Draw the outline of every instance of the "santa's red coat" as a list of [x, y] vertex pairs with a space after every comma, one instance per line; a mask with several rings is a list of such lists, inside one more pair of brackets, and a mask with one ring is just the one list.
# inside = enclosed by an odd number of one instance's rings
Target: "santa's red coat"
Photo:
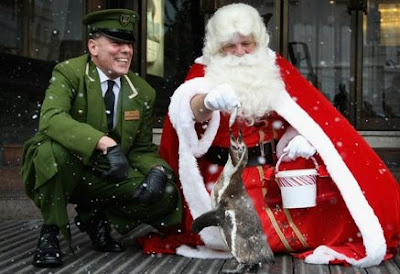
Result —
[[[278, 56], [275, 61], [279, 67], [285, 86], [284, 96], [274, 104], [275, 110], [284, 121], [290, 124], [314, 146], [329, 176], [320, 176], [317, 180], [318, 197], [316, 207], [301, 209], [282, 209], [280, 205], [280, 192], [273, 180], [268, 181], [266, 188], [268, 192], [265, 200], [260, 189], [253, 189], [246, 187], [254, 201], [270, 245], [274, 252], [289, 252], [311, 263], [343, 263], [364, 267], [379, 264], [382, 260], [391, 258], [396, 254], [400, 237], [400, 190], [397, 182], [386, 166], [367, 143], [348, 122], [317, 89], [312, 86], [289, 62]], [[153, 235], [149, 238], [140, 239], [145, 252], [175, 253], [182, 246], [182, 255], [195, 256], [185, 245], [194, 247], [204, 245], [210, 248], [218, 248], [219, 243], [213, 244], [214, 238], [206, 235], [199, 236], [190, 234], [192, 216], [196, 217], [210, 207], [202, 189], [205, 180], [213, 180], [216, 175], [206, 174], [202, 156], [210, 145], [228, 146], [221, 134], [227, 126], [227, 118], [214, 113], [209, 125], [211, 133], [198, 136], [200, 140], [194, 140], [193, 134], [187, 131], [195, 127], [185, 106], [193, 94], [185, 94], [194, 87], [199, 88], [207, 84], [204, 80], [203, 64], [194, 64], [191, 69], [186, 81], [176, 92], [175, 103], [173, 98], [163, 130], [160, 148], [161, 155], [179, 176], [182, 184], [182, 192], [185, 197], [185, 207], [183, 223], [178, 232], [164, 237]], [[247, 175], [253, 178], [260, 177], [256, 167], [248, 168]], [[205, 253], [204, 257], [218, 257], [221, 253]], [[271, 170], [264, 166], [264, 174]], [[305, 161], [297, 161], [296, 165], [303, 164]]]

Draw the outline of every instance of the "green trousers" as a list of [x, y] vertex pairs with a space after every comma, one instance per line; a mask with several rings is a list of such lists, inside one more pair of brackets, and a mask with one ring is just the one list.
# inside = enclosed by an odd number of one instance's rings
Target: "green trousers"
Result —
[[72, 203], [77, 205], [76, 210], [81, 221], [85, 222], [102, 215], [107, 216], [118, 232], [122, 234], [126, 233], [141, 223], [146, 223], [158, 227], [168, 226], [178, 224], [181, 220], [181, 202], [176, 185], [170, 180], [167, 182], [165, 194], [162, 198], [154, 202], [148, 204], [136, 203], [131, 198], [137, 187], [143, 180], [146, 175], [141, 173], [137, 170], [130, 168], [128, 178], [122, 182], [116, 183], [112, 183], [102, 180], [100, 175], [99, 168], [95, 165], [90, 167], [83, 165], [80, 160], [55, 142], [52, 142], [52, 149], [56, 160], [58, 172], [47, 182], [37, 189], [34, 199], [36, 205], [40, 208], [45, 224], [57, 225], [61, 228], [68, 226], [67, 204]]

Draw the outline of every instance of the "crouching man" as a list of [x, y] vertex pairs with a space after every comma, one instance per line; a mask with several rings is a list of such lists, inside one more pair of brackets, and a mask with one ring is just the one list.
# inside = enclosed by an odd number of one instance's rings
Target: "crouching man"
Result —
[[38, 267], [56, 267], [62, 264], [61, 252], [57, 236], [60, 230], [70, 244], [69, 220], [66, 207], [68, 203], [76, 204], [77, 217], [75, 221], [80, 230], [86, 232], [90, 238], [94, 249], [105, 252], [122, 252], [124, 248], [121, 242], [114, 240], [110, 234], [112, 223], [119, 233], [125, 233], [143, 222], [158, 227], [180, 223], [180, 201], [177, 189], [172, 179], [172, 173], [168, 164], [159, 157], [157, 146], [152, 143], [152, 131], [155, 95], [154, 89], [145, 81], [129, 70], [134, 52], [134, 26], [138, 19], [137, 13], [131, 10], [116, 9], [93, 12], [85, 16], [83, 21], [88, 27], [88, 54], [62, 62], [55, 67], [42, 105], [38, 133], [25, 143], [22, 170], [22, 175], [27, 194], [40, 209], [43, 219], [43, 224], [32, 263]]

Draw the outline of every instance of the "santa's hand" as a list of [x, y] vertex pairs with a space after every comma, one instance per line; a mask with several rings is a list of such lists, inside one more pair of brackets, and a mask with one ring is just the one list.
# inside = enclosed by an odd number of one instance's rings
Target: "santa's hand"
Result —
[[229, 112], [233, 110], [235, 107], [239, 107], [240, 105], [239, 101], [233, 89], [230, 85], [226, 84], [221, 84], [216, 87], [209, 92], [204, 99], [204, 103], [207, 109], [214, 111], [217, 110]]
[[307, 159], [314, 155], [316, 151], [316, 150], [303, 136], [299, 135], [297, 135], [297, 136], [293, 138], [283, 150], [283, 152], [287, 154], [287, 155], [290, 159], [294, 160], [298, 157], [302, 157]]

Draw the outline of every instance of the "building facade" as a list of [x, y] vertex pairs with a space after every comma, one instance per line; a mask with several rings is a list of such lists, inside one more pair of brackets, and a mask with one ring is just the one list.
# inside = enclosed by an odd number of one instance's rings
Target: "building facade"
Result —
[[5, 0], [0, 2], [0, 65], [0, 146], [20, 145], [36, 131], [41, 103], [55, 63], [86, 53], [86, 28], [81, 24], [82, 16], [88, 12], [110, 8], [127, 8], [137, 10], [140, 16], [135, 47], [136, 53], [132, 69], [145, 78], [157, 91], [157, 105], [155, 127], [161, 129], [172, 92], [183, 82], [186, 72], [196, 57], [200, 56], [203, 43], [204, 27], [208, 19], [218, 7], [234, 2], [244, 2], [256, 7], [264, 19], [271, 36], [271, 48], [291, 61], [309, 81], [315, 85], [366, 139], [384, 160], [389, 167], [400, 168], [400, 0], [268, 0], [239, 1], [207, 0], [192, 1], [188, 0], [67, 0], [63, 1], [49, 0]]

